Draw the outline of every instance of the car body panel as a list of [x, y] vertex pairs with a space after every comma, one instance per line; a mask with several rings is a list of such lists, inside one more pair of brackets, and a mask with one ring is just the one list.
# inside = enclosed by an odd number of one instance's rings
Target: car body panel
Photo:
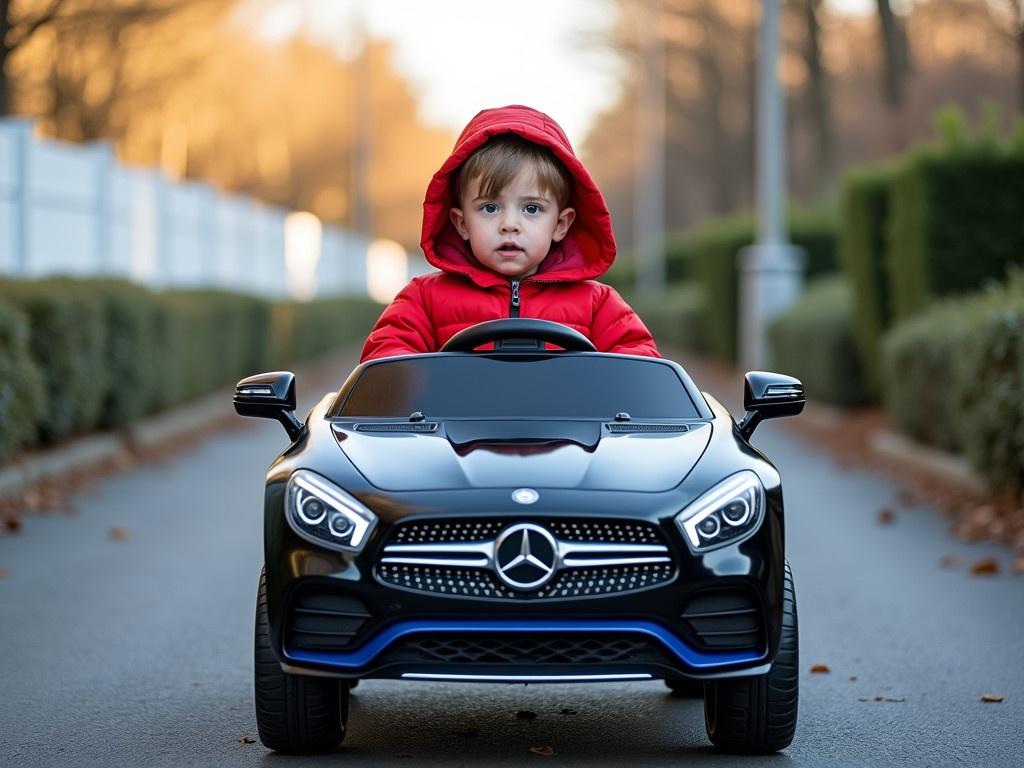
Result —
[[[414, 637], [461, 639], [486, 632], [537, 637], [560, 633], [560, 637], [633, 637], [651, 639], [651, 653], [632, 663], [590, 669], [592, 679], [708, 678], [765, 672], [779, 646], [784, 565], [784, 529], [781, 481], [773, 465], [740, 435], [729, 412], [713, 397], [699, 393], [683, 371], [680, 382], [696, 400], [699, 418], [685, 421], [686, 433], [609, 434], [610, 420], [595, 423], [602, 434], [591, 450], [570, 428], [519, 444], [483, 430], [475, 420], [451, 441], [443, 419], [435, 432], [419, 434], [363, 433], [355, 428], [360, 421], [337, 416], [338, 403], [358, 378], [358, 368], [338, 393], [325, 395], [307, 416], [305, 431], [268, 469], [265, 498], [265, 551], [268, 617], [273, 648], [289, 672], [354, 677], [403, 677], [445, 679], [446, 674], [490, 679], [589, 678], [573, 665], [548, 664], [539, 676], [527, 664], [428, 664], [403, 660], [400, 644]], [[538, 599], [528, 594], [493, 599], [417, 591], [383, 581], [378, 570], [383, 547], [399, 527], [419, 521], [486, 520], [506, 525], [525, 521], [549, 527], [561, 521], [634, 521], [653, 527], [671, 554], [672, 570], [669, 580], [624, 593]], [[333, 552], [301, 538], [288, 524], [284, 510], [286, 482], [296, 469], [312, 469], [374, 511], [380, 521], [362, 553]], [[724, 478], [741, 470], [753, 470], [764, 485], [766, 506], [762, 524], [748, 539], [699, 555], [691, 554], [673, 521], [677, 514]], [[289, 607], [310, 590], [357, 600], [367, 614], [349, 648], [313, 653], [288, 647]], [[762, 622], [760, 647], [736, 651], [708, 651], [694, 634], [693, 623], [681, 617], [693, 600], [717, 590], [747, 593]], [[524, 485], [537, 490], [539, 499], [531, 505], [516, 504], [511, 493]]]

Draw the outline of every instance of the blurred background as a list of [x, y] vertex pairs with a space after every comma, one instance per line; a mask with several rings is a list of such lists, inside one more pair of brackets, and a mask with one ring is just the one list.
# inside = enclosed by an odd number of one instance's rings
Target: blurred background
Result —
[[[385, 302], [412, 276], [427, 270], [418, 249], [422, 194], [463, 126], [479, 109], [518, 102], [538, 107], [561, 124], [609, 200], [621, 258], [606, 278], [637, 305], [663, 347], [732, 363], [738, 358], [738, 252], [758, 238], [756, 207], [760, 1], [749, 0], [519, 0], [514, 5], [435, 0], [429, 3], [302, 0], [0, 0], [0, 308], [0, 383], [19, 396], [5, 398], [0, 456], [167, 407], [242, 375], [359, 339]], [[1024, 343], [1022, 339], [1024, 230], [1024, 0], [786, 0], [780, 3], [778, 75], [784, 95], [788, 238], [802, 249], [806, 267], [799, 300], [767, 327], [771, 365], [803, 378], [813, 397], [838, 407], [885, 404], [896, 427], [915, 439], [965, 454], [998, 487], [1024, 485]], [[106, 392], [88, 409], [62, 404], [73, 381], [127, 378], [143, 393]], [[653, 232], [665, 281], [638, 291], [637, 257]], [[163, 372], [145, 349], [179, 353], [185, 373]], [[49, 370], [62, 343], [68, 356], [59, 372]]]

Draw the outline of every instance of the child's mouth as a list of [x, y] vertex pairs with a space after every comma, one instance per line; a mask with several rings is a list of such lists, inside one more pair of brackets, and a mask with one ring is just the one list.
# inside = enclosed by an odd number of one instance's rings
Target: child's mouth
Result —
[[498, 247], [498, 253], [504, 256], [515, 256], [523, 253], [524, 250], [514, 245], [504, 244]]

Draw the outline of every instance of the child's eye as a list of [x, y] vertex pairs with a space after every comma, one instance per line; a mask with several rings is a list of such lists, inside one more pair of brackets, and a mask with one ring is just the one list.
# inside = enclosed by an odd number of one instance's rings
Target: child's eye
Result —
[[533, 203], [529, 203], [524, 206], [524, 211], [528, 214], [534, 215], [538, 213], [542, 210], [540, 205]]
[[496, 213], [498, 209], [497, 205], [493, 203], [484, 203], [481, 207], [481, 211], [488, 213]]

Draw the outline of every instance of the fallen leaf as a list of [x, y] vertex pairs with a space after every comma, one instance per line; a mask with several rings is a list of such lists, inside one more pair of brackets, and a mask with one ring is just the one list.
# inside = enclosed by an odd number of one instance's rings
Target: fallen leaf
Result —
[[895, 511], [890, 507], [881, 507], [876, 514], [876, 519], [879, 524], [884, 525], [892, 524], [895, 519]]
[[120, 542], [124, 542], [130, 540], [130, 532], [124, 528], [118, 527], [114, 527], [110, 529], [109, 535], [111, 540]]
[[940, 560], [940, 567], [947, 569], [951, 569], [959, 567], [963, 564], [963, 560], [961, 557], [953, 555], [945, 555]]
[[993, 575], [999, 573], [999, 563], [997, 559], [993, 557], [989, 557], [976, 561], [971, 567], [971, 573], [974, 575]]
[[550, 746], [541, 746], [537, 747], [530, 747], [529, 751], [540, 756], [549, 757], [555, 755], [555, 750]]
[[884, 700], [884, 697], [880, 695], [876, 695], [873, 700], [876, 702], [880, 702]]
[[10, 517], [5, 520], [5, 526], [6, 530], [12, 533], [16, 533], [20, 531], [22, 527], [22, 523], [18, 518]]
[[255, 739], [251, 737], [247, 736], [239, 737], [239, 742], [243, 744], [251, 744], [255, 743]]
[[830, 673], [831, 671], [827, 665], [823, 664], [814, 664], [810, 669], [810, 673]]
[[564, 708], [560, 710], [560, 715], [573, 715], [578, 714], [576, 710], [569, 708]]
[[1012, 569], [1014, 574], [1020, 574], [1024, 573], [1024, 557], [1017, 557], [1013, 562]]
[[516, 718], [524, 720], [531, 720], [536, 718], [538, 716], [535, 712], [527, 710], [521, 710], [516, 712]]
[[851, 676], [848, 678], [850, 682], [854, 682], [858, 680], [857, 676]]
[[4, 566], [0, 566], [0, 579], [5, 578], [9, 575], [9, 570], [8, 568]]
[[980, 701], [986, 703], [1002, 703], [1004, 700], [1004, 696], [1000, 695], [992, 694], [986, 694], [982, 695]]
[[476, 726], [470, 725], [466, 725], [456, 729], [453, 733], [453, 735], [461, 737], [474, 737], [479, 735], [479, 730]]

